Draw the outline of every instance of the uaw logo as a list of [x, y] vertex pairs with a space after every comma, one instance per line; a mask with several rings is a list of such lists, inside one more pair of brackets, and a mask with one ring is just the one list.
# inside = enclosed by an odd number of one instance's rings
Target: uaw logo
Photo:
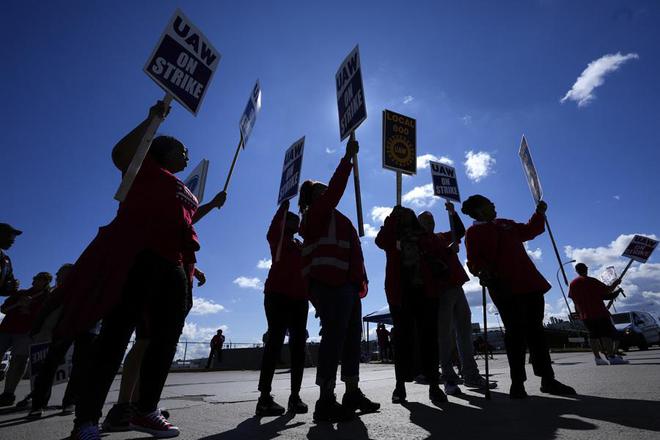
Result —
[[391, 162], [392, 162], [397, 166], [403, 168], [410, 168], [412, 161], [416, 159], [413, 146], [409, 139], [401, 135], [395, 135], [387, 140], [386, 145], [386, 152]]

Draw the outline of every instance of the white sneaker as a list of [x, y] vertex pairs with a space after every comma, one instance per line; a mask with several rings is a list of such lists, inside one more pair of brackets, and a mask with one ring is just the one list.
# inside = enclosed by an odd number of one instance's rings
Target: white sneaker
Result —
[[601, 358], [595, 358], [595, 363], [597, 366], [608, 365], [609, 365], [608, 361], [605, 360]]
[[449, 383], [445, 383], [444, 386], [445, 394], [455, 396], [453, 395], [458, 395], [462, 393], [462, 392], [459, 386], [455, 384]]
[[617, 356], [613, 356], [613, 357], [608, 358], [610, 365], [620, 365], [629, 364], [629, 361], [623, 359]]

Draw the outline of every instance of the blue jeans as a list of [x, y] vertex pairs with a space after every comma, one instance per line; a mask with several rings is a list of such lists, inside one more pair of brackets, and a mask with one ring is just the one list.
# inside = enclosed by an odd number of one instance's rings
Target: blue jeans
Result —
[[357, 286], [350, 284], [339, 286], [330, 286], [314, 281], [311, 286], [311, 293], [317, 306], [317, 310], [321, 323], [321, 339], [318, 362], [316, 384], [325, 389], [333, 389], [335, 385], [338, 365], [341, 360], [341, 381], [358, 384], [359, 378], [359, 367], [362, 331], [361, 312], [361, 302]]

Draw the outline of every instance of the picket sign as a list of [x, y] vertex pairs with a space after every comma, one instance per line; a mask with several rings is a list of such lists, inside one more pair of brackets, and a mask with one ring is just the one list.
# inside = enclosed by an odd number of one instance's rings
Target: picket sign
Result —
[[[543, 193], [538, 173], [533, 162], [528, 144], [523, 134], [518, 154], [520, 158], [529, 187], [536, 205], [542, 201]], [[544, 215], [546, 228], [552, 244], [554, 251], [557, 260], [566, 286], [570, 285], [561, 259], [557, 245], [548, 220], [547, 215]], [[562, 289], [562, 293], [570, 318], [572, 312], [566, 297]]]
[[197, 199], [198, 203], [201, 204], [203, 199], [206, 181], [208, 173], [209, 160], [203, 158], [200, 162], [191, 173], [183, 182], [188, 189], [194, 194]]
[[[429, 161], [429, 166], [431, 170], [432, 180], [434, 195], [445, 199], [446, 202], [453, 202], [460, 203], [461, 199], [457, 181], [457, 176], [455, 168], [443, 163], [433, 161]], [[455, 233], [454, 220], [452, 214], [448, 212], [450, 228], [452, 233], [452, 242], [456, 242], [456, 237]]]
[[[286, 150], [284, 160], [280, 186], [278, 196], [278, 205], [280, 205], [285, 201], [289, 200], [297, 195], [299, 191], [299, 187], [304, 150], [305, 136], [295, 142]], [[283, 220], [275, 258], [276, 263], [280, 260], [282, 245], [286, 223], [286, 213]]]
[[383, 110], [382, 161], [383, 168], [392, 170], [396, 172], [396, 195], [397, 205], [401, 205], [402, 181], [402, 174], [412, 175], [416, 174], [416, 162], [417, 157], [416, 150], [416, 120], [407, 116], [388, 110]]
[[[174, 98], [194, 115], [197, 115], [203, 99], [221, 58], [220, 54], [198, 28], [185, 16], [181, 10], [177, 9], [168, 23], [159, 41], [144, 67], [143, 71], [166, 92], [163, 102], [167, 109]], [[114, 197], [117, 201], [124, 201], [148, 152], [156, 132], [163, 119], [157, 116], [151, 119], [149, 124]]]
[[[355, 130], [367, 117], [360, 63], [359, 49], [357, 45], [341, 64], [335, 75], [336, 81], [337, 100], [340, 132], [340, 140], [342, 141], [348, 136], [351, 141], [355, 141]], [[359, 237], [364, 237], [364, 231], [360, 184], [358, 160], [356, 153], [353, 158], [353, 169], [358, 228]]]
[[[51, 344], [50, 342], [43, 342], [30, 345], [29, 361], [30, 363], [30, 380], [31, 390], [34, 391], [34, 383], [37, 376], [44, 363]], [[68, 381], [72, 370], [72, 355], [73, 349], [69, 348], [61, 364], [57, 367], [53, 381], [53, 385], [64, 383]]]

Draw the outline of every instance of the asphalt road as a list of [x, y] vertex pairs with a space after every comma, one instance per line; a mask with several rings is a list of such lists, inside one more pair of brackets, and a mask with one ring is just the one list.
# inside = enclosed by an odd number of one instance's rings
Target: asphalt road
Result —
[[[508, 399], [509, 382], [505, 356], [499, 354], [491, 364], [492, 377], [499, 385], [488, 402], [478, 393], [466, 390], [461, 397], [449, 397], [449, 403], [436, 407], [428, 401], [426, 386], [412, 384], [408, 386], [408, 403], [402, 406], [389, 403], [394, 381], [393, 365], [363, 365], [361, 371], [361, 388], [371, 398], [384, 404], [381, 411], [344, 424], [316, 424], [312, 421], [311, 410], [317, 396], [317, 389], [314, 385], [314, 369], [306, 369], [301, 396], [310, 406], [310, 414], [259, 419], [253, 416], [258, 395], [257, 389], [258, 371], [193, 373], [175, 373], [170, 375], [162, 397], [161, 406], [172, 411], [171, 421], [182, 429], [181, 439], [219, 440], [271, 439], [275, 438], [292, 439], [454, 439], [497, 438], [535, 440], [558, 439], [660, 439], [660, 349], [653, 349], [645, 352], [633, 351], [628, 353], [629, 365], [596, 367], [589, 353], [552, 354], [557, 378], [575, 387], [580, 395], [574, 398], [552, 397], [539, 392], [540, 381], [528, 370], [527, 388], [530, 398], [521, 401]], [[24, 418], [26, 412], [0, 412], [0, 440], [66, 439], [72, 426], [73, 416], [63, 416], [53, 407], [40, 420], [29, 421]], [[288, 397], [288, 373], [277, 372], [273, 386], [273, 394], [278, 402], [285, 405]], [[129, 432], [109, 435], [105, 439], [141, 439], [150, 437], [144, 434]], [[65, 386], [59, 385], [54, 388], [51, 404], [59, 404]], [[117, 398], [118, 384], [116, 380], [107, 401], [112, 402]], [[28, 383], [22, 382], [17, 394], [20, 399], [27, 391]], [[343, 385], [337, 388], [341, 397]]]

